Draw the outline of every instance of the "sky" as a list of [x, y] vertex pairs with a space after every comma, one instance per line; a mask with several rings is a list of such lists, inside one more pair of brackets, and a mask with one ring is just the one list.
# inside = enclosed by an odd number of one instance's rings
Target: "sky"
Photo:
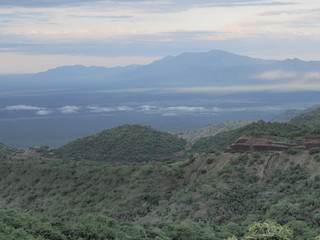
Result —
[[0, 0], [0, 74], [23, 73], [31, 73], [38, 72], [64, 65], [104, 66], [109, 67], [122, 66], [132, 64], [146, 64], [169, 55], [178, 55], [184, 52], [200, 52], [219, 49], [242, 55], [267, 59], [276, 59], [299, 58], [303, 60], [320, 60], [319, 46], [320, 40], [320, 0], [314, 0], [149, 0]]

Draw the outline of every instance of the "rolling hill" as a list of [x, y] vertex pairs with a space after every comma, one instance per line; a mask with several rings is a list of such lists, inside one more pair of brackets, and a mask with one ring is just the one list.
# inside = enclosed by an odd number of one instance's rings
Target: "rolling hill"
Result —
[[75, 140], [69, 143], [64, 146], [53, 151], [55, 157], [66, 159], [85, 160], [108, 161], [141, 161], [162, 160], [174, 158], [181, 158], [182, 153], [178, 153], [185, 150], [186, 141], [168, 133], [157, 131], [147, 126], [135, 125], [123, 125], [118, 127], [103, 131], [98, 134]]

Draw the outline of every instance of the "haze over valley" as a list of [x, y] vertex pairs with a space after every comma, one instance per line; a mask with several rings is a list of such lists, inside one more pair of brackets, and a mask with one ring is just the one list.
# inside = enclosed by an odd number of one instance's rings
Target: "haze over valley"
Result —
[[35, 74], [9, 75], [0, 75], [2, 86], [0, 93], [1, 122], [0, 129], [5, 143], [20, 148], [42, 145], [58, 147], [73, 139], [126, 123], [137, 123], [151, 126], [159, 130], [170, 131], [190, 130], [200, 128], [213, 123], [234, 120], [269, 120], [288, 109], [303, 109], [318, 104], [320, 100], [318, 92], [320, 88], [319, 80], [320, 62], [314, 61], [308, 62], [297, 59], [280, 60], [265, 60], [236, 55], [225, 51], [213, 50], [209, 52], [193, 53], [186, 53], [176, 56], [169, 56], [148, 65], [135, 65], [124, 67], [109, 68], [101, 67], [66, 66]]

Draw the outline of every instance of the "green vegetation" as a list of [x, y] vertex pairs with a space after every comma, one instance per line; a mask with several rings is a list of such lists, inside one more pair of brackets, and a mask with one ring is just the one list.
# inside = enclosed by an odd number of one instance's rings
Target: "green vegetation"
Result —
[[256, 122], [238, 129], [201, 139], [192, 146], [192, 154], [188, 159], [177, 161], [176, 152], [185, 150], [186, 142], [167, 133], [162, 133], [147, 127], [136, 125], [125, 125], [74, 141], [52, 152], [47, 146], [33, 148], [19, 155], [16, 150], [0, 144], [0, 210], [0, 239], [74, 240], [95, 239], [121, 239], [206, 240], [239, 239], [272, 240], [300, 240], [319, 239], [320, 231], [320, 148], [314, 147], [308, 151], [292, 148], [282, 152], [258, 152], [228, 153], [220, 152], [240, 137], [246, 135], [275, 137], [280, 141], [288, 142], [313, 137], [319, 137], [320, 132], [305, 116], [306, 124]]
[[281, 123], [273, 122], [275, 123], [265, 122], [261, 120], [259, 121], [231, 131], [225, 132], [220, 133], [215, 136], [202, 138], [195, 142], [192, 146], [192, 152], [217, 151], [223, 151], [233, 143], [239, 138], [243, 136], [271, 136], [276, 137], [280, 141], [285, 141], [300, 140], [305, 138], [309, 138], [320, 137], [320, 130], [313, 128], [309, 128], [305, 126], [294, 125], [293, 123]]
[[3, 158], [1, 159], [6, 159], [10, 157], [11, 157], [12, 154], [16, 151], [17, 151], [17, 150], [11, 147], [9, 147], [0, 142], [0, 159]]
[[301, 153], [301, 150], [293, 148], [290, 148], [285, 152], [291, 155], [295, 155]]
[[235, 121], [221, 122], [215, 123], [203, 128], [195, 130], [189, 131], [182, 131], [176, 132], [173, 134], [187, 140], [189, 143], [193, 143], [200, 139], [200, 138], [205, 137], [214, 136], [219, 133], [222, 132], [228, 131], [242, 127], [251, 123], [255, 121], [249, 120], [237, 120]]
[[303, 126], [308, 128], [319, 129], [320, 127], [320, 108], [317, 109], [317, 110], [303, 114], [300, 115], [290, 121], [291, 123], [296, 125], [299, 126]]
[[[291, 229], [287, 226], [282, 226], [273, 221], [269, 220], [264, 221], [266, 222], [260, 223], [254, 223], [249, 227], [249, 231], [248, 232], [244, 237], [243, 239], [248, 240], [252, 239], [257, 240], [288, 240], [292, 239], [293, 235], [293, 233]], [[233, 236], [233, 237], [228, 238], [227, 240], [237, 240], [237, 238]]]
[[309, 150], [309, 153], [312, 155], [318, 153], [320, 153], [320, 148], [313, 148]]
[[186, 239], [190, 240], [201, 239], [205, 240], [214, 239], [208, 234], [213, 234], [213, 231], [202, 229], [200, 225], [196, 223], [186, 223], [170, 225], [166, 225], [162, 229], [147, 224], [143, 225], [136, 225], [128, 223], [120, 223], [114, 219], [99, 215], [95, 216], [89, 215], [83, 218], [78, 222], [61, 222], [45, 220], [41, 221], [37, 219], [11, 211], [6, 211], [0, 210], [0, 239], [12, 240], [21, 239], [32, 239], [43, 240], [47, 239], [52, 240], [76, 240], [83, 239], [106, 240], [115, 239], [122, 240], [137, 239], [142, 240], [161, 239], [165, 240], [172, 239]]
[[[0, 239], [12, 240], [21, 239], [54, 240], [75, 240], [84, 239], [107, 240], [113, 239], [124, 240], [132, 239], [147, 240], [156, 239], [168, 240], [172, 239], [179, 240], [212, 240], [216, 239], [213, 228], [205, 227], [198, 223], [190, 221], [186, 221], [178, 224], [167, 224], [156, 227], [149, 224], [137, 225], [139, 224], [120, 223], [114, 219], [99, 215], [95, 216], [89, 215], [83, 218], [78, 222], [60, 222], [45, 220], [41, 221], [27, 215], [18, 214], [17, 212], [0, 210]], [[243, 239], [269, 240], [287, 240], [292, 239], [292, 230], [286, 226], [282, 226], [272, 221], [268, 220], [263, 223], [253, 223], [246, 234]], [[233, 236], [226, 240], [236, 240], [237, 238]]]
[[[130, 234], [137, 234], [132, 239], [201, 239], [225, 239], [234, 235], [240, 238], [245, 237], [251, 224], [271, 219], [282, 225], [287, 224], [293, 231], [295, 239], [312, 239], [319, 234], [320, 219], [318, 213], [319, 207], [320, 163], [307, 152], [302, 152], [298, 155], [290, 155], [290, 161], [286, 161], [288, 154], [284, 153], [278, 155], [250, 153], [238, 154], [225, 153], [219, 154], [196, 154], [187, 160], [178, 162], [152, 162], [128, 164], [115, 164], [84, 161], [20, 160], [0, 160], [0, 209], [12, 209], [40, 218], [51, 233], [66, 235], [77, 234], [77, 238], [53, 238], [56, 239], [91, 239], [84, 232], [92, 234], [99, 232], [105, 234], [114, 234], [119, 239], [129, 239]], [[112, 228], [96, 223], [90, 225], [90, 221], [115, 222]], [[90, 219], [89, 215], [103, 218], [99, 220]], [[104, 239], [97, 236], [92, 239]]]
[[98, 134], [75, 140], [60, 148], [54, 151], [54, 156], [58, 158], [80, 160], [112, 161], [139, 161], [162, 160], [166, 160], [174, 158], [174, 153], [185, 150], [186, 142], [184, 140], [167, 133], [157, 131], [149, 127], [137, 125], [123, 125], [118, 127], [100, 132]]

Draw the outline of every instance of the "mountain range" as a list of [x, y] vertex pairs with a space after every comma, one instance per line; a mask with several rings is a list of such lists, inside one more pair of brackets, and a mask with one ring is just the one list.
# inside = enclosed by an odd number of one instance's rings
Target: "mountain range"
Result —
[[[85, 87], [92, 89], [99, 89], [103, 88], [108, 89], [139, 88], [197, 87], [206, 86], [232, 86], [252, 84], [270, 84], [270, 80], [278, 82], [291, 80], [296, 80], [299, 74], [306, 73], [320, 72], [320, 61], [310, 61], [308, 62], [297, 59], [277, 60], [266, 60], [242, 56], [219, 50], [213, 50], [209, 52], [191, 53], [186, 53], [176, 56], [169, 56], [147, 65], [131, 65], [124, 67], [109, 68], [92, 66], [93, 67], [87, 67], [79, 65], [73, 66], [63, 66], [40, 73], [24, 75], [17, 75], [11, 76], [10, 80], [14, 79], [20, 83], [24, 80], [27, 84], [22, 85], [27, 88], [42, 87], [71, 87], [75, 89], [82, 89]], [[4, 82], [8, 75], [0, 77]], [[10, 81], [5, 83], [10, 86]], [[17, 84], [14, 80], [12, 84]]]
[[298, 59], [276, 60], [266, 60], [239, 55], [219, 50], [213, 50], [208, 52], [186, 53], [176, 56], [168, 56], [147, 65], [134, 65], [112, 68], [92, 66], [63, 66], [40, 73], [15, 75], [0, 75], [0, 132], [3, 142], [11, 146], [25, 149], [32, 146], [47, 145], [53, 148], [60, 147], [73, 139], [91, 135], [122, 124], [137, 124], [148, 125], [158, 130], [167, 131], [190, 131], [204, 127], [214, 123], [238, 120], [267, 121], [289, 109], [305, 109], [320, 103], [319, 89], [320, 61], [303, 61]]

